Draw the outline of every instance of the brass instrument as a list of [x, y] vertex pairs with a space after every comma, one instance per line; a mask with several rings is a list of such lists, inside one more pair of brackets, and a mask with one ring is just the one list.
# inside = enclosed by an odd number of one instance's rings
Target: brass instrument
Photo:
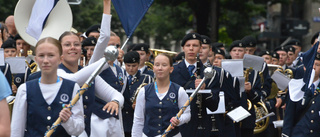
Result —
[[[34, 62], [30, 64], [29, 64], [27, 60], [25, 60], [25, 61], [27, 65], [31, 71], [31, 73], [33, 73], [37, 71], [37, 64], [38, 63]], [[28, 52], [28, 56], [31, 56], [33, 54], [32, 50], [28, 50], [27, 54]]]
[[145, 62], [145, 65], [149, 67], [151, 69], [153, 69], [153, 64], [150, 62]]
[[129, 100], [131, 100], [133, 104], [132, 103], [132, 108], [135, 109], [136, 99], [139, 92], [141, 88], [149, 84], [147, 83], [142, 83], [136, 90], [133, 97]]
[[[249, 75], [253, 68], [251, 67], [249, 68], [247, 68], [244, 72], [245, 82], [248, 82], [249, 80]], [[250, 100], [248, 99], [247, 98], [248, 110], [251, 110], [252, 106], [252, 104]]]
[[33, 73], [37, 71], [37, 66], [36, 62], [31, 63], [30, 65], [26, 59], [25, 61], [27, 65], [31, 71], [31, 73]]
[[[256, 120], [261, 119], [263, 119], [258, 122], [255, 122], [254, 134], [257, 134], [262, 132], [267, 129], [267, 128], [269, 124], [269, 117], [264, 118], [266, 119], [263, 118], [269, 114], [269, 113], [267, 108], [263, 100], [259, 100], [261, 101], [259, 102], [258, 103], [253, 105], [254, 109], [255, 107]], [[261, 71], [260, 70], [259, 75], [261, 79], [261, 89], [263, 88], [264, 80], [263, 71]]]
[[[14, 98], [13, 100], [8, 103], [10, 114], [11, 117], [12, 115], [13, 107], [15, 100]], [[12, 86], [16, 86], [14, 83], [14, 77], [12, 73]], [[13, 95], [14, 97], [16, 93], [13, 93]], [[11, 86], [11, 88], [12, 88], [12, 87]]]
[[[263, 117], [268, 115], [269, 114], [264, 102], [261, 99], [261, 101], [254, 105], [256, 116], [256, 120], [259, 119], [263, 118]], [[254, 134], [257, 134], [262, 132], [267, 129], [267, 128], [269, 124], [269, 117], [266, 117], [266, 118], [260, 121], [255, 123]], [[273, 114], [274, 116], [274, 113]]]
[[167, 53], [172, 57], [173, 57], [179, 53], [171, 51], [160, 49], [148, 49], [153, 53], [154, 57], [155, 57], [160, 54], [163, 53]]

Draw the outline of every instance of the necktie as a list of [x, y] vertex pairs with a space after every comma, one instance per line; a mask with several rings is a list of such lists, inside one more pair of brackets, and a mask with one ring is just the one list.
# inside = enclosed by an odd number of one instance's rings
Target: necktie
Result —
[[192, 76], [192, 72], [195, 67], [194, 65], [190, 65], [189, 64], [188, 69], [190, 76]]
[[132, 81], [132, 75], [129, 75], [128, 80], [128, 84], [131, 85]]
[[312, 93], [313, 94], [315, 90], [315, 85], [313, 83], [310, 88]]

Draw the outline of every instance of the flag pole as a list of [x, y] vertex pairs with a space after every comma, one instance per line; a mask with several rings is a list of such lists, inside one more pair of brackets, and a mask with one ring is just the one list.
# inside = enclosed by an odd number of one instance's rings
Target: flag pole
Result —
[[122, 46], [121, 49], [122, 51], [123, 49], [127, 43], [130, 38], [130, 35], [125, 41]]

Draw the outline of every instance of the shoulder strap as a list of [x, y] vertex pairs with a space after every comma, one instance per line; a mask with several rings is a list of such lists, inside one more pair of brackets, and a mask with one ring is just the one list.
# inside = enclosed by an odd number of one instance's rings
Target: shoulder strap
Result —
[[223, 83], [224, 77], [224, 70], [225, 69], [221, 68], [220, 79], [220, 88], [221, 88]]
[[6, 66], [5, 70], [3, 74], [6, 75], [8, 70], [9, 65], [7, 63]]

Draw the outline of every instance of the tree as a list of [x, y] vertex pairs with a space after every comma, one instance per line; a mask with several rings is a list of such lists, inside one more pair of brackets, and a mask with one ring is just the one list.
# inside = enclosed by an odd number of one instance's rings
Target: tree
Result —
[[0, 13], [1, 17], [0, 15], [0, 21], [4, 22], [6, 18], [10, 15], [13, 15], [14, 14], [14, 10], [16, 5], [18, 1], [19, 0], [0, 0], [0, 6], [1, 4], [0, 8], [1, 14]]

